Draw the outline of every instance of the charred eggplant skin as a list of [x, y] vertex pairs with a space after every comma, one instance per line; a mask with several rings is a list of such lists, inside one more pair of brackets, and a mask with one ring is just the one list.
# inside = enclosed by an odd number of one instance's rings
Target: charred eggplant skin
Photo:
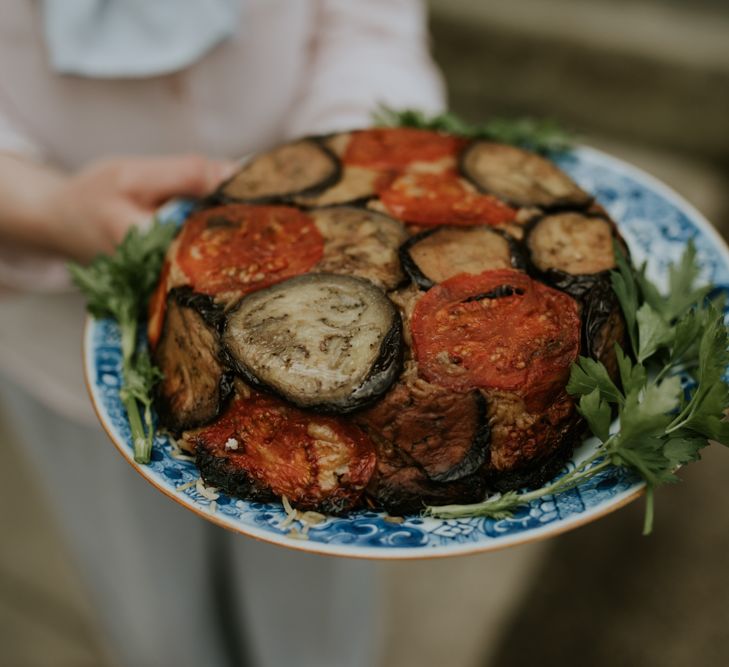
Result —
[[[625, 349], [626, 341], [624, 322], [621, 309], [611, 285], [610, 270], [589, 274], [572, 274], [555, 269], [540, 270], [531, 260], [529, 249], [529, 238], [535, 228], [547, 215], [540, 215], [527, 222], [524, 239], [525, 253], [528, 259], [528, 272], [535, 277], [575, 298], [581, 305], [582, 332], [581, 337], [581, 346], [582, 354], [601, 361], [605, 364], [614, 380], [617, 380], [617, 369], [614, 348], [608, 342], [611, 337]], [[629, 256], [627, 245], [618, 230], [614, 222], [602, 211], [580, 213], [587, 218], [603, 220], [610, 225], [614, 242], [618, 244], [625, 254]], [[610, 327], [610, 320], [618, 331], [606, 331], [606, 327]]]
[[[577, 184], [566, 174], [547, 158], [529, 151], [512, 146], [505, 146], [496, 142], [477, 139], [468, 144], [460, 153], [458, 159], [459, 173], [480, 191], [495, 196], [509, 204], [519, 207], [527, 207], [536, 206], [545, 211], [582, 211], [590, 207], [594, 200], [592, 196], [581, 190]], [[574, 191], [566, 196], [555, 196], [548, 202], [531, 201], [529, 197], [509, 197], [490, 190], [482, 184], [477, 176], [472, 174], [468, 164], [471, 152], [477, 150], [483, 146], [519, 151], [524, 155], [533, 156], [535, 160], [545, 161], [567, 182], [574, 186]]]
[[[390, 384], [399, 374], [402, 367], [403, 356], [402, 341], [402, 322], [398, 315], [393, 327], [382, 342], [380, 350], [380, 355], [370, 374], [363, 384], [353, 393], [347, 403], [334, 405], [326, 403], [300, 406], [311, 412], [327, 415], [345, 415], [367, 408], [380, 398], [381, 394], [372, 395], [368, 393], [369, 388], [378, 381], [379, 374], [386, 374], [391, 377]], [[248, 384], [255, 389], [279, 397], [297, 406], [297, 403], [271, 385], [262, 381], [244, 365], [238, 362], [228, 349], [224, 347], [223, 352], [226, 364], [230, 367]]]
[[[523, 239], [524, 255], [526, 259], [526, 269], [529, 274], [548, 285], [565, 292], [582, 303], [589, 292], [597, 286], [610, 281], [610, 270], [591, 274], [572, 274], [552, 268], [544, 270], [539, 269], [532, 260], [529, 248], [529, 238], [538, 224], [553, 213], [547, 213], [532, 217], [525, 226]], [[612, 220], [604, 214], [599, 212], [580, 212], [583, 217], [603, 220], [610, 224], [615, 240], [626, 248], [624, 240], [620, 236]]]
[[224, 309], [218, 304], [214, 300], [211, 296], [204, 294], [194, 292], [192, 288], [188, 286], [173, 288], [170, 292], [178, 305], [195, 310], [205, 321], [210, 326], [220, 333], [224, 320]]
[[[370, 406], [382, 396], [400, 374], [404, 357], [403, 342], [403, 325], [399, 310], [388, 300], [391, 310], [391, 326], [381, 341], [378, 355], [367, 376], [359, 386], [344, 400], [331, 403], [324, 402], [303, 404], [260, 378], [249, 368], [237, 358], [228, 345], [223, 342], [223, 356], [227, 365], [254, 389], [277, 396], [302, 409], [325, 415], [343, 415], [355, 412]], [[345, 278], [366, 283], [381, 292], [382, 291], [366, 279], [332, 274], [313, 274], [309, 273], [289, 280], [307, 279], [311, 277]], [[224, 339], [230, 326], [231, 320], [244, 304], [246, 297], [244, 297], [228, 311], [222, 331]], [[261, 292], [253, 292], [250, 296], [255, 296]]]
[[429, 504], [471, 503], [481, 501], [486, 491], [485, 481], [480, 471], [450, 482], [440, 482], [430, 479], [415, 460], [404, 451], [390, 444], [377, 446], [378, 466], [366, 490], [366, 496], [372, 505], [394, 515], [416, 514], [420, 512]]
[[[216, 406], [211, 413], [200, 419], [191, 420], [172, 408], [162, 391], [163, 383], [157, 385], [154, 396], [154, 405], [161, 422], [172, 434], [177, 436], [183, 431], [205, 425], [215, 420], [221, 413], [227, 404], [233, 392], [235, 375], [227, 364], [224, 356], [220, 353], [218, 357], [222, 370], [217, 385], [217, 395]], [[210, 328], [219, 336], [223, 320], [221, 307], [215, 303], [211, 297], [203, 294], [195, 293], [189, 286], [174, 288], [170, 291], [167, 298], [174, 301], [180, 307], [190, 309], [197, 313]], [[163, 326], [160, 341], [164, 340], [168, 332], [168, 324], [167, 319]], [[161, 350], [158, 344], [156, 354]], [[221, 347], [218, 352], [222, 353]]]
[[272, 502], [278, 499], [272, 491], [255, 483], [255, 480], [239, 467], [233, 467], [225, 457], [219, 456], [205, 448], [196, 447], [195, 462], [200, 471], [202, 478], [207, 485], [223, 489], [227, 494], [257, 502]]
[[[401, 372], [404, 354], [402, 342], [403, 334], [403, 327], [400, 314], [396, 312], [392, 327], [382, 341], [378, 358], [365, 382], [352, 394], [351, 405], [342, 410], [342, 408], [328, 408], [336, 412], [342, 413], [354, 412], [370, 405], [380, 398], [382, 394], [368, 395], [371, 386], [379, 382], [379, 377], [384, 375], [390, 378], [387, 384], [388, 388]], [[318, 410], [323, 412], [327, 410], [327, 406], [321, 405]]]
[[610, 376], [616, 383], [620, 382], [615, 346], [616, 342], [624, 350], [629, 350], [625, 322], [619, 302], [610, 282], [607, 280], [596, 285], [591, 291], [586, 294], [583, 305], [582, 324], [582, 346], [583, 354], [599, 361], [605, 366]]
[[487, 416], [487, 406], [486, 399], [481, 392], [475, 391], [475, 395], [478, 408], [478, 419], [480, 425], [473, 439], [471, 448], [466, 455], [458, 464], [439, 474], [431, 474], [429, 479], [441, 483], [450, 482], [462, 479], [476, 472], [484, 463], [488, 459], [491, 431]]
[[295, 205], [295, 198], [300, 197], [311, 196], [320, 194], [330, 187], [336, 184], [341, 178], [343, 170], [341, 159], [323, 142], [327, 137], [320, 135], [311, 135], [300, 139], [295, 143], [308, 141], [315, 145], [328, 159], [331, 165], [331, 171], [326, 178], [315, 184], [302, 189], [277, 195], [271, 195], [249, 198], [236, 197], [226, 194], [225, 190], [227, 186], [235, 180], [246, 167], [246, 165], [232, 176], [221, 184], [210, 196], [205, 199], [204, 208], [220, 205], [234, 203], [265, 204], [276, 204]]
[[[413, 283], [422, 291], [427, 291], [436, 284], [423, 273], [411, 255], [411, 249], [420, 242], [442, 230], [448, 228], [445, 226], [440, 226], [424, 230], [413, 236], [400, 246], [399, 251], [400, 261], [404, 271]], [[493, 228], [492, 231], [505, 239], [508, 243], [512, 269], [527, 271], [527, 261], [519, 244], [513, 237], [501, 229]]]

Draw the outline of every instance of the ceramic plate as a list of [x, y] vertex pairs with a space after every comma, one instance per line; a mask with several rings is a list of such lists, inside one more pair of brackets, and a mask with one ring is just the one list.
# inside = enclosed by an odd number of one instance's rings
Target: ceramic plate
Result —
[[[398, 523], [378, 512], [359, 511], [345, 518], [333, 518], [310, 528], [305, 540], [298, 536], [301, 525], [287, 523], [287, 515], [279, 504], [254, 503], [220, 494], [214, 502], [202, 495], [194, 483], [199, 475], [194, 463], [176, 458], [173, 446], [166, 436], [157, 436], [150, 465], [137, 465], [133, 460], [129, 426], [118, 393], [121, 375], [120, 333], [114, 321], [89, 319], [85, 330], [84, 351], [87, 384], [100, 421], [125, 459], [155, 487], [188, 509], [221, 526], [255, 538], [305, 551], [344, 556], [383, 559], [424, 558], [484, 552], [549, 537], [589, 522], [615, 510], [641, 495], [643, 485], [636, 477], [619, 468], [608, 469], [575, 489], [534, 502], [509, 519], [495, 520], [482, 518], [446, 520], [410, 516]], [[729, 288], [729, 251], [720, 236], [698, 212], [666, 186], [632, 166], [591, 148], [581, 147], [558, 159], [559, 165], [608, 209], [627, 241], [636, 264], [648, 259], [650, 276], [661, 283], [665, 278], [667, 264], [679, 258], [688, 240], [694, 238], [703, 270], [702, 279]], [[162, 210], [162, 218], [180, 223], [190, 211], [190, 204], [177, 202]], [[586, 440], [566, 467], [570, 468], [596, 446], [596, 441]]]

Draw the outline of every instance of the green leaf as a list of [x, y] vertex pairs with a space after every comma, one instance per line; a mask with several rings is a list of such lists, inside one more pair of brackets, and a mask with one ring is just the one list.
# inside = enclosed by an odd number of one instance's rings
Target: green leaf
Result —
[[124, 387], [121, 389], [122, 399], [126, 397], [132, 397], [146, 406], [151, 405], [152, 399], [152, 391], [156, 383], [162, 379], [163, 375], [159, 368], [152, 364], [148, 351], [146, 349], [139, 352], [136, 357], [135, 362], [126, 374]]
[[700, 459], [700, 450], [707, 445], [707, 441], [702, 438], [693, 436], [678, 436], [668, 438], [665, 443], [663, 449], [664, 455], [674, 468]]
[[163, 224], [156, 220], [144, 234], [132, 226], [112, 256], [99, 256], [86, 267], [72, 262], [68, 267], [73, 280], [87, 299], [87, 309], [96, 318], [112, 317], [121, 323], [136, 319], [142, 313], [158, 279], [165, 252], [176, 232], [176, 225]]
[[673, 330], [657, 311], [646, 302], [642, 304], [636, 313], [636, 317], [638, 328], [638, 361], [641, 363], [651, 357], [659, 348], [668, 346], [672, 342], [673, 336]]
[[566, 388], [571, 395], [582, 395], [591, 393], [595, 388], [599, 389], [601, 397], [610, 403], [621, 403], [625, 400], [623, 395], [611, 379], [607, 370], [601, 362], [587, 357], [579, 357], [578, 361], [571, 366], [570, 378]]
[[699, 344], [697, 381], [702, 384], [711, 385], [721, 381], [725, 374], [729, 360], [729, 336], [723, 314], [710, 306], [707, 314], [708, 324], [704, 331]]
[[592, 433], [599, 438], [601, 442], [605, 442], [609, 436], [609, 431], [611, 420], [611, 410], [609, 405], [606, 401], [602, 400], [599, 389], [596, 388], [588, 394], [583, 395], [580, 400], [578, 410], [587, 422]]
[[615, 257], [618, 271], [611, 271], [610, 276], [613, 289], [620, 304], [626, 323], [627, 330], [633, 351], [637, 354], [638, 350], [638, 338], [636, 314], [640, 305], [638, 289], [633, 271], [622, 249], [618, 244], [614, 243]]
[[632, 360], [624, 353], [620, 345], [616, 342], [615, 347], [616, 358], [624, 394], [629, 394], [637, 391], [646, 384], [647, 375], [645, 367], [640, 363], [633, 364]]
[[612, 459], [616, 464], [632, 468], [637, 471], [650, 486], [656, 486], [660, 484], [677, 482], [677, 478], [673, 472], [674, 465], [663, 453], [664, 441], [661, 437], [651, 436], [644, 436], [637, 439], [626, 439], [614, 448], [612, 452]]
[[701, 336], [698, 347], [698, 367], [695, 372], [696, 386], [690, 399], [668, 428], [669, 433], [688, 430], [704, 437], [716, 440], [722, 444], [729, 445], [729, 425], [724, 420], [723, 414], [729, 405], [729, 387], [723, 379], [729, 362], [729, 337], [722, 313], [718, 312], [713, 306], [708, 306], [706, 315], [708, 323]]
[[663, 380], [660, 384], [650, 383], [641, 391], [632, 391], [628, 395], [620, 415], [621, 425], [621, 438], [626, 441], [648, 435], [661, 435], [672, 418], [667, 414], [677, 409], [680, 405], [681, 393], [680, 379], [675, 376]]
[[572, 143], [572, 136], [554, 121], [549, 119], [515, 118], [494, 118], [479, 124], [469, 124], [451, 112], [429, 116], [418, 110], [410, 109], [396, 110], [381, 105], [373, 115], [373, 120], [377, 125], [395, 127], [409, 127], [450, 133], [474, 139], [482, 139], [520, 146], [542, 153], [552, 153], [568, 150]]
[[[138, 322], [142, 318], [149, 298], [158, 280], [165, 253], [178, 228], [172, 224], [162, 224], [156, 219], [147, 231], [141, 232], [135, 227], [131, 228], [112, 255], [96, 257], [87, 267], [73, 263], [68, 267], [73, 280], [87, 299], [87, 309], [95, 318], [114, 318], [119, 325], [123, 360], [123, 383], [119, 393], [127, 413], [134, 447], [135, 461], [148, 463], [154, 435], [151, 416], [152, 389], [162, 374], [152, 364], [147, 351], [136, 352]], [[139, 410], [138, 402], [145, 406], [146, 434]]]
[[665, 309], [664, 314], [669, 321], [681, 315], [693, 305], [702, 301], [711, 290], [711, 285], [696, 287], [695, 283], [700, 273], [700, 267], [697, 260], [696, 248], [693, 240], [689, 240], [685, 251], [679, 263], [669, 265], [669, 291], [665, 303]]
[[660, 292], [656, 285], [649, 280], [646, 275], [647, 265], [645, 261], [641, 266], [639, 270], [632, 273], [642, 295], [644, 302], [648, 303], [653, 309], [660, 313], [663, 313], [666, 299]]
[[703, 331], [707, 325], [707, 310], [702, 308], [688, 311], [676, 322], [668, 364], [674, 366], [681, 364], [690, 365], [698, 362], [698, 350]]

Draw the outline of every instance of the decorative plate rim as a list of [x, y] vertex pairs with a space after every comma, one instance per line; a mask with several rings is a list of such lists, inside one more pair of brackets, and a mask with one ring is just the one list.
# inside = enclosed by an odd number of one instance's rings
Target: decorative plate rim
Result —
[[[102, 405], [98, 389], [91, 377], [96, 365], [91, 355], [93, 348], [92, 338], [97, 321], [87, 314], [84, 327], [83, 348], [84, 380], [97, 418], [115, 447], [134, 470], [166, 496], [205, 519], [225, 529], [268, 543], [296, 550], [323, 555], [372, 560], [415, 560], [461, 556], [489, 552], [547, 539], [592, 522], [614, 512], [640, 497], [645, 491], [644, 481], [635, 482], [606, 502], [559, 520], [518, 533], [481, 541], [409, 547], [379, 547], [300, 540], [257, 526], [246, 525], [235, 519], [207, 509], [185, 494], [170, 489], [144, 466], [134, 462], [132, 450], [115, 429]], [[638, 167], [593, 147], [578, 144], [571, 153], [595, 159], [632, 178], [662, 197], [685, 214], [698, 229], [712, 240], [725, 262], [729, 267], [729, 248], [723, 238], [702, 213], [668, 185]], [[161, 214], [177, 205], [173, 200], [161, 208]]]

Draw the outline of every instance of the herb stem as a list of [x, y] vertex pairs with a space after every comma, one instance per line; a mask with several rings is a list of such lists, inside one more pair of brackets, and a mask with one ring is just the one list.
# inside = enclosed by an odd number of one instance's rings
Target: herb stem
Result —
[[651, 534], [653, 528], [654, 510], [654, 489], [651, 484], [647, 484], [646, 491], [646, 501], [644, 518], [643, 535], [646, 536]]
[[136, 344], [137, 332], [138, 324], [135, 318], [127, 322], [120, 322], [121, 340], [121, 345], [124, 373], [127, 375], [132, 365]]
[[134, 449], [134, 460], [140, 463], [148, 463], [150, 459], [151, 449], [151, 445], [147, 447], [147, 438], [142, 421], [137, 400], [132, 396], [126, 396], [121, 400], [127, 412]]
[[606, 459], [591, 467], [586, 467], [591, 463], [604, 454], [604, 450], [600, 449], [583, 462], [573, 471], [566, 474], [548, 486], [536, 490], [519, 496], [519, 498], [523, 503], [527, 503], [546, 495], [553, 495], [573, 488], [585, 479], [589, 479], [611, 464], [610, 460]]
[[608, 458], [594, 465], [590, 465], [605, 454], [604, 448], [600, 448], [578, 465], [575, 469], [549, 485], [520, 495], [514, 495], [513, 500], [502, 497], [491, 498], [481, 503], [469, 505], [458, 505], [432, 506], [427, 508], [427, 513], [432, 516], [443, 518], [455, 518], [473, 516], [502, 516], [509, 513], [515, 508], [529, 503], [545, 496], [558, 494], [576, 487], [584, 480], [591, 478], [612, 464]]
[[[144, 422], [147, 426], [146, 431], [140, 414], [138, 401], [134, 395], [128, 394], [122, 397], [122, 402], [127, 412], [133, 444], [134, 458], [136, 462], [145, 464], [150, 462], [154, 432], [152, 426], [151, 412], [149, 406], [145, 406]], [[135, 355], [138, 323], [135, 317], [120, 323], [123, 378], [125, 388], [131, 385], [130, 378], [133, 371]]]

